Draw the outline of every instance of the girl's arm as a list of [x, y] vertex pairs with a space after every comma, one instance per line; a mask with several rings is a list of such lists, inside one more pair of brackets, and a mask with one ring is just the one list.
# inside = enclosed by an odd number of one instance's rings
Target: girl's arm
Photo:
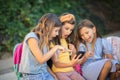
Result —
[[88, 58], [90, 55], [91, 57], [91, 53], [90, 52], [86, 52], [85, 54], [81, 59], [81, 61], [79, 61], [79, 64], [83, 64]]
[[[73, 44], [68, 44], [70, 50], [72, 50], [72, 53], [71, 58], [73, 58], [76, 54], [77, 50], [76, 52], [76, 49]], [[90, 56], [88, 52], [80, 59], [79, 59], [78, 63], [81, 64], [82, 64], [86, 61], [89, 56]]]
[[57, 67], [61, 68], [72, 67], [76, 64], [77, 64], [79, 59], [77, 59], [81, 56], [80, 55], [76, 58], [75, 59], [76, 55], [75, 55], [69, 63], [63, 63], [58, 60], [58, 55], [56, 54], [55, 53], [52, 57], [53, 64]]
[[38, 42], [35, 38], [29, 38], [27, 41], [29, 47], [32, 53], [38, 61], [42, 64], [50, 59], [55, 52], [59, 49], [64, 51], [64, 47], [57, 45], [54, 47], [49, 51], [45, 54], [42, 53], [42, 50], [39, 49]]
[[105, 54], [105, 57], [110, 59], [114, 59], [114, 58], [112, 54]]
[[76, 54], [77, 51], [76, 50], [75, 46], [72, 44], [68, 44], [69, 49], [72, 51], [71, 54], [71, 58], [73, 58]]

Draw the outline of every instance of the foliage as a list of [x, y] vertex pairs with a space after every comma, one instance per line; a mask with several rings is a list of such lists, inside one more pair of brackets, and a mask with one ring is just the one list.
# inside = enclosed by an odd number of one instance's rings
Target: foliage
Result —
[[[83, 19], [86, 18], [90, 19], [96, 24], [99, 29], [101, 33], [101, 34], [105, 34], [105, 31], [103, 23], [99, 18], [98, 16], [92, 14], [86, 6], [90, 4], [86, 1], [88, 0], [0, 0], [0, 19], [0, 52], [4, 51], [8, 51], [10, 52], [12, 51], [15, 44], [20, 42], [23, 41], [25, 35], [29, 32], [31, 28], [35, 26], [38, 20], [43, 14], [48, 13], [54, 13], [58, 15], [59, 15], [65, 12], [69, 12], [74, 14], [76, 18], [77, 23]], [[90, 0], [92, 1], [94, 0]]]

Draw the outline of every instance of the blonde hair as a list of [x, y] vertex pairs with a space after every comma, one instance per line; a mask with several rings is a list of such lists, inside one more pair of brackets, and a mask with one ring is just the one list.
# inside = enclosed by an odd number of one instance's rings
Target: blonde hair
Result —
[[43, 15], [40, 19], [38, 23], [34, 29], [32, 29], [32, 32], [35, 32], [40, 39], [40, 43], [39, 44], [40, 49], [44, 48], [42, 47], [46, 45], [47, 47], [49, 44], [49, 40], [48, 40], [51, 33], [54, 27], [61, 27], [62, 24], [61, 23], [59, 19], [56, 15], [51, 13], [46, 13], [48, 14]]

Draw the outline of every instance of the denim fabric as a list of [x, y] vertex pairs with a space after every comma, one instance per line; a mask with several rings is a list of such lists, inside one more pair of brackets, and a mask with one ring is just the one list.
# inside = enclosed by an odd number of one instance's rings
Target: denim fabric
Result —
[[[22, 55], [21, 59], [19, 72], [23, 74], [23, 79], [21, 80], [54, 80], [52, 76], [51, 76], [47, 70], [47, 65], [45, 61], [43, 64], [41, 64], [39, 62], [34, 56], [32, 52], [29, 47], [28, 42], [27, 42], [29, 38], [33, 38], [37, 40], [38, 41], [38, 45], [40, 41], [38, 40], [40, 40], [34, 32], [31, 32], [27, 34], [23, 42], [23, 48]], [[43, 46], [42, 51], [43, 54], [47, 53], [48, 49], [48, 47], [47, 46]]]
[[35, 74], [23, 74], [23, 79], [21, 80], [54, 80], [54, 78], [47, 72], [43, 72], [45, 73]]

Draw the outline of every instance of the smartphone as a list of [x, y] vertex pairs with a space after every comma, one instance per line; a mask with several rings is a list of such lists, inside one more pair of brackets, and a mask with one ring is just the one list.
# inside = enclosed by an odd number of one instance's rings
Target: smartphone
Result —
[[81, 53], [81, 57], [80, 55], [79, 59], [82, 58], [85, 53], [85, 51], [79, 51], [75, 54], [78, 55], [74, 58], [77, 58]]

